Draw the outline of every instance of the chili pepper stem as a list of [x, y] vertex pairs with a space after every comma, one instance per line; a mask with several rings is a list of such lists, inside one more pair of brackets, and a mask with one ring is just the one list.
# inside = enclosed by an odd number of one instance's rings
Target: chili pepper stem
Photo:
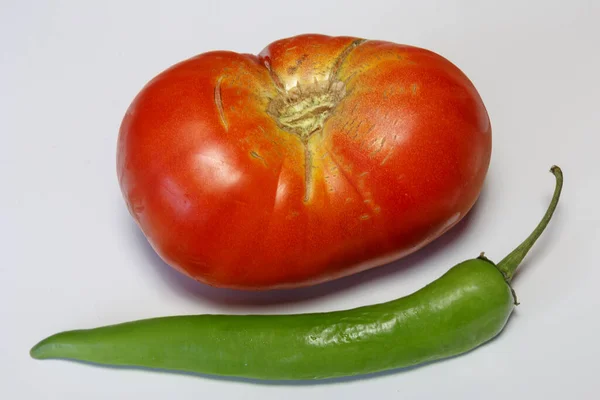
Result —
[[555, 165], [550, 170], [554, 175], [556, 179], [556, 184], [554, 194], [546, 212], [542, 219], [530, 235], [516, 248], [497, 264], [497, 268], [503, 273], [507, 281], [510, 282], [520, 264], [528, 252], [540, 236], [548, 224], [557, 206], [560, 196], [563, 184], [563, 176], [562, 171], [559, 167]]

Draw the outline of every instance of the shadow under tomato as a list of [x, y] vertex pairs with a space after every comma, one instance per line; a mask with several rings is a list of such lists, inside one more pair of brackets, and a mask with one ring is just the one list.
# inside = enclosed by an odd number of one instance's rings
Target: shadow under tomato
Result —
[[426, 259], [444, 251], [462, 236], [476, 216], [481, 206], [485, 201], [485, 185], [479, 199], [469, 213], [456, 225], [450, 230], [423, 248], [410, 255], [391, 263], [339, 279], [304, 288], [263, 291], [246, 291], [217, 288], [198, 282], [186, 276], [169, 266], [159, 257], [135, 223], [130, 219], [131, 231], [134, 237], [134, 242], [139, 243], [139, 248], [143, 251], [148, 263], [164, 282], [174, 290], [194, 299], [200, 299], [204, 302], [232, 306], [239, 305], [247, 309], [254, 306], [259, 307], [272, 306], [294, 303], [311, 300], [348, 290], [356, 286], [387, 278], [404, 270], [423, 263]]

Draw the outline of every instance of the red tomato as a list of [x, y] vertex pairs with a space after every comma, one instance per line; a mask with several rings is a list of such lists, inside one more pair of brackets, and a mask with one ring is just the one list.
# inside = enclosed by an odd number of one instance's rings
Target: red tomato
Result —
[[428, 244], [456, 224], [468, 212], [479, 196], [491, 156], [491, 127], [484, 104], [472, 83], [456, 66], [433, 52], [409, 46], [347, 37], [304, 35], [272, 42], [258, 56], [224, 51], [207, 52], [172, 66], [149, 82], [133, 101], [123, 121], [118, 142], [118, 178], [130, 212], [157, 253], [173, 267], [195, 279], [213, 286], [253, 290], [305, 286], [334, 279], [396, 260]]

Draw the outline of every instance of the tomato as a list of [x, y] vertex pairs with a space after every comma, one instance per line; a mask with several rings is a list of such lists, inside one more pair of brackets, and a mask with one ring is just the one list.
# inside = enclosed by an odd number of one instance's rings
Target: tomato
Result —
[[307, 286], [345, 276], [396, 260], [427, 245], [461, 220], [477, 200], [488, 169], [491, 153], [491, 128], [487, 111], [474, 85], [455, 65], [431, 51], [390, 42], [318, 35], [302, 35], [273, 42], [257, 55], [220, 51], [204, 53], [174, 65], [150, 81], [135, 98], [124, 117], [119, 134], [117, 161], [119, 184], [131, 214], [157, 253], [171, 266], [197, 280], [213, 286], [252, 290]]

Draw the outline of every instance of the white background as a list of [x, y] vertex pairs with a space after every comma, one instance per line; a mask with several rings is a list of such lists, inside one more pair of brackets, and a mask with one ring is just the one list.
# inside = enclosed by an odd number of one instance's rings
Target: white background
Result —
[[[229, 398], [282, 399], [330, 398], [459, 399], [595, 399], [598, 395], [600, 264], [598, 257], [600, 217], [600, 168], [596, 159], [600, 145], [600, 3], [596, 1], [323, 1], [243, 1], [136, 2], [102, 0], [98, 2], [0, 1], [0, 280], [0, 399], [194, 399]], [[211, 289], [178, 275], [158, 259], [130, 219], [116, 183], [115, 155], [118, 126], [131, 99], [149, 79], [173, 63], [205, 51], [220, 49], [257, 53], [272, 40], [307, 32], [356, 36], [411, 44], [435, 50], [455, 63], [474, 81], [489, 111], [493, 127], [493, 158], [479, 204], [459, 226], [420, 252], [396, 263], [328, 284], [302, 290], [252, 294]], [[502, 335], [468, 355], [410, 370], [316, 384], [283, 385], [89, 366], [65, 361], [36, 361], [29, 358], [28, 349], [41, 338], [61, 330], [92, 327], [154, 316], [205, 312], [264, 313], [332, 310], [374, 303], [405, 295], [438, 277], [451, 266], [484, 250], [489, 257], [499, 260], [528, 234], [544, 212], [555, 184], [548, 168], [556, 162], [565, 172], [564, 194], [555, 217], [513, 283], [521, 303]]]

